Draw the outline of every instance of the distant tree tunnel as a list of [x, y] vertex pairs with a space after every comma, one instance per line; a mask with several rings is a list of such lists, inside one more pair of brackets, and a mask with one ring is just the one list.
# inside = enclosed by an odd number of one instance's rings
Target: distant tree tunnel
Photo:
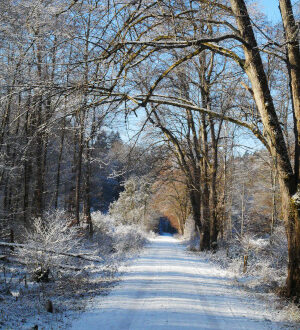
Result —
[[162, 235], [166, 234], [167, 233], [173, 235], [177, 233], [177, 229], [173, 227], [168, 218], [166, 217], [160, 217], [159, 222], [159, 234]]

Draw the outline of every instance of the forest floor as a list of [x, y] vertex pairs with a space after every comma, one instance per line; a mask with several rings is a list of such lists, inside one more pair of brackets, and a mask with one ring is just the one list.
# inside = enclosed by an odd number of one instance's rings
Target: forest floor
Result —
[[209, 262], [202, 255], [186, 251], [186, 247], [183, 242], [175, 238], [166, 236], [160, 236], [152, 239], [139, 257], [134, 259], [125, 269], [119, 284], [113, 288], [108, 296], [98, 296], [93, 299], [83, 314], [73, 313], [69, 314], [70, 329], [76, 330], [83, 329], [157, 329], [275, 329], [299, 328], [299, 324], [292, 324], [284, 321], [277, 310], [273, 307], [268, 307], [268, 300], [259, 299], [236, 284], [234, 276], [230, 273]]

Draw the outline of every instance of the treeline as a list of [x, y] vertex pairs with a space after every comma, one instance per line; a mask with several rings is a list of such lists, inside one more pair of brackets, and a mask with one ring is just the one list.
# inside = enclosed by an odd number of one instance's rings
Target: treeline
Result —
[[122, 189], [121, 183], [129, 174], [128, 168], [135, 166], [126, 158], [131, 146], [126, 146], [115, 131], [120, 128], [114, 124], [116, 113], [111, 110], [114, 106], [105, 104], [101, 98], [90, 93], [91, 89], [95, 90], [105, 82], [109, 68], [93, 61], [103, 47], [92, 42], [96, 32], [104, 34], [102, 17], [106, 15], [107, 9], [100, 6], [100, 2], [87, 2], [68, 10], [63, 1], [23, 1], [19, 2], [3, 1], [1, 5], [1, 64], [1, 109], [0, 142], [1, 153], [0, 184], [0, 203], [1, 225], [5, 227], [16, 220], [29, 225], [33, 218], [41, 216], [45, 211], [62, 208], [73, 214], [76, 223], [79, 223], [81, 212], [89, 223], [91, 219], [90, 211], [99, 209], [106, 212], [111, 202], [115, 200]]
[[[272, 160], [265, 151], [261, 150], [250, 153], [246, 152], [242, 155], [234, 154], [226, 160], [226, 165], [224, 159], [220, 156], [220, 168], [217, 174], [217, 198], [216, 205], [218, 240], [222, 245], [227, 244], [234, 238], [242, 239], [246, 235], [263, 238], [270, 237], [276, 227], [283, 225], [279, 192], [278, 179], [272, 168]], [[152, 188], [153, 194], [153, 203], [156, 209], [169, 218], [174, 226], [183, 236], [192, 213], [188, 187], [185, 181], [184, 175], [177, 167], [172, 167], [169, 162], [169, 166], [167, 170], [161, 170], [154, 183]]]

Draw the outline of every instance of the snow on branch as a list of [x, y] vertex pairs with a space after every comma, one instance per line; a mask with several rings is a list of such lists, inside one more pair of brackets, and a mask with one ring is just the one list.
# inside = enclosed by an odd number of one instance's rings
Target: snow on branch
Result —
[[38, 247], [33, 247], [29, 245], [25, 244], [14, 243], [0, 242], [0, 246], [5, 247], [16, 247], [29, 250], [36, 251], [44, 252], [52, 254], [70, 257], [83, 259], [83, 260], [95, 262], [103, 262], [103, 259], [89, 258], [86, 254], [70, 253], [60, 251], [56, 251], [51, 249], [47, 249]]

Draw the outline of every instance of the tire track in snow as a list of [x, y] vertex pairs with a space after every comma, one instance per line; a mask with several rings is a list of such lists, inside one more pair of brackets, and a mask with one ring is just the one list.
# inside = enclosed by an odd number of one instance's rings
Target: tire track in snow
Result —
[[[228, 329], [232, 330], [249, 329], [281, 329], [280, 324], [265, 321], [266, 315], [261, 302], [243, 296], [239, 297], [240, 291], [230, 283], [230, 279], [225, 276], [225, 272], [212, 265], [199, 256], [187, 253], [180, 241], [170, 237], [161, 236], [154, 239], [139, 257], [134, 260], [132, 264], [122, 276], [120, 284], [114, 288], [107, 297], [100, 296], [95, 300], [92, 307], [73, 322], [71, 329], [76, 330], [83, 329], [132, 330], [189, 329]], [[250, 308], [254, 303], [258, 309]]]

